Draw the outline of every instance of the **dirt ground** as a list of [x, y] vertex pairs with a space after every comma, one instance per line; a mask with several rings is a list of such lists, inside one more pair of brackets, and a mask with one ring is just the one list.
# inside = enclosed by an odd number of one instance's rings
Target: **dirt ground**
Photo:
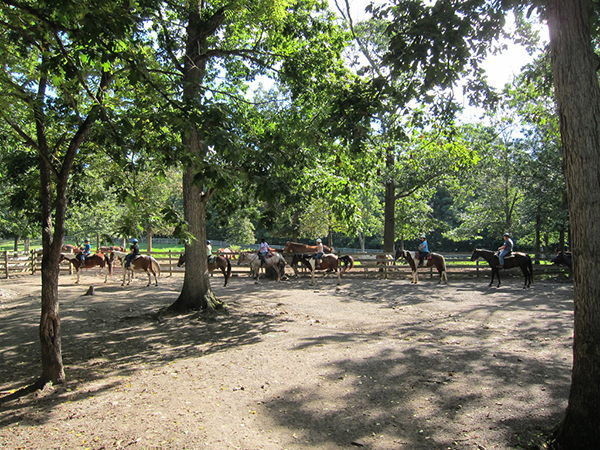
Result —
[[[207, 322], [196, 313], [184, 315], [156, 315], [177, 298], [184, 277], [160, 277], [158, 287], [147, 287], [145, 278], [137, 278], [128, 288], [113, 280], [104, 286], [102, 277], [90, 270], [76, 286], [74, 275], [60, 277], [63, 356], [68, 382], [14, 400], [8, 397], [40, 375], [38, 326], [40, 305], [38, 277], [26, 276], [0, 281], [0, 402], [0, 449], [8, 449], [328, 449], [500, 449], [529, 448], [543, 437], [563, 415], [570, 382], [572, 331], [572, 284], [560, 279], [537, 281], [532, 288], [524, 291], [520, 275], [504, 279], [502, 288], [487, 288], [488, 278], [452, 278], [447, 286], [423, 276], [419, 285], [411, 285], [407, 273], [386, 280], [358, 273], [344, 278], [339, 288], [335, 278], [319, 278], [313, 288], [306, 277], [277, 283], [267, 279], [256, 285], [247, 277], [234, 277], [226, 289], [219, 274], [211, 278], [215, 293], [228, 304], [229, 313]], [[82, 295], [94, 284], [95, 296]]]

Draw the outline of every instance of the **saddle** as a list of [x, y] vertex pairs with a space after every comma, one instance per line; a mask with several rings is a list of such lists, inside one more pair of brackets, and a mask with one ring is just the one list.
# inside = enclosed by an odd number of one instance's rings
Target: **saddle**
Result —
[[[431, 252], [428, 252], [424, 259], [430, 260], [432, 259]], [[420, 260], [420, 254], [417, 250], [415, 253], [415, 259]]]
[[209, 255], [208, 258], [208, 263], [214, 263], [216, 260], [216, 256], [214, 255]]

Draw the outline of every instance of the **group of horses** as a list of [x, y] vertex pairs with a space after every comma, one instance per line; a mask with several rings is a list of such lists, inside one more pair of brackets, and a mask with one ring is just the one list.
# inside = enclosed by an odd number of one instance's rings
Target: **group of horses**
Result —
[[115, 261], [118, 260], [124, 268], [123, 273], [123, 280], [121, 285], [130, 284], [134, 272], [145, 272], [148, 276], [148, 287], [150, 284], [154, 275], [155, 285], [158, 286], [158, 279], [161, 269], [159, 264], [156, 259], [151, 256], [145, 255], [137, 255], [126, 268], [125, 261], [127, 254], [121, 247], [111, 247], [109, 248], [102, 248], [104, 252], [97, 252], [89, 255], [82, 260], [79, 254], [81, 252], [65, 251], [61, 254], [60, 262], [66, 260], [70, 262], [75, 270], [77, 278], [76, 283], [80, 283], [80, 273], [81, 269], [89, 269], [97, 267], [103, 271], [105, 276], [104, 282], [107, 282], [109, 274], [112, 273], [112, 268]]
[[[256, 252], [241, 252], [237, 264], [249, 264], [252, 276], [258, 284], [261, 267], [266, 271], [271, 270], [278, 282], [285, 276], [286, 256], [291, 259], [290, 265], [297, 276], [299, 264], [311, 272], [311, 285], [315, 285], [315, 271], [325, 271], [325, 274], [336, 272], [339, 286], [343, 275], [354, 267], [354, 259], [349, 255], [337, 256], [330, 247], [324, 246], [325, 254], [318, 260], [314, 258], [317, 247], [288, 241], [283, 249], [271, 252], [267, 256], [265, 265]], [[61, 254], [61, 261], [68, 260], [73, 266], [77, 275], [77, 284], [80, 280], [80, 269], [98, 267], [104, 270], [106, 283], [114, 261], [119, 260], [124, 268], [122, 285], [130, 284], [134, 272], [145, 272], [148, 276], [148, 287], [151, 283], [153, 275], [156, 287], [160, 273], [160, 265], [153, 256], [140, 255], [132, 261], [129, 267], [125, 268], [125, 260], [127, 253], [120, 247], [101, 248], [104, 252], [98, 252], [87, 256], [82, 264], [77, 252], [72, 249]], [[419, 261], [417, 251], [414, 257], [410, 251], [398, 249], [393, 258], [393, 265], [401, 259], [408, 263], [412, 272], [412, 283], [418, 284], [418, 267], [428, 268], [435, 267], [440, 276], [439, 283], [447, 283], [446, 263], [443, 255], [436, 253], [429, 253], [425, 261]], [[524, 277], [524, 288], [528, 288], [533, 282], [533, 266], [531, 257], [525, 253], [515, 252], [505, 258], [503, 269], [520, 268]], [[490, 287], [497, 278], [497, 286], [501, 286], [499, 260], [496, 252], [483, 249], [474, 249], [470, 259], [474, 261], [481, 258], [488, 262], [492, 272]], [[231, 276], [231, 258], [218, 254], [208, 259], [208, 271], [220, 270], [224, 277], [224, 287], [226, 287]], [[572, 266], [571, 252], [559, 252], [558, 256], [552, 260], [553, 264]], [[185, 254], [181, 254], [177, 266], [181, 268], [185, 263]], [[386, 255], [377, 256], [383, 261]]]

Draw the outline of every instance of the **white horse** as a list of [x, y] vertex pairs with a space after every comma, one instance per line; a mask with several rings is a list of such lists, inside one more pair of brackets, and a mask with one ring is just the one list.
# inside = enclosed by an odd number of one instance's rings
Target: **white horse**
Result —
[[140, 255], [131, 260], [131, 264], [126, 268], [125, 266], [127, 253], [114, 250], [111, 254], [111, 262], [115, 257], [120, 260], [123, 267], [123, 278], [122, 287], [125, 283], [126, 275], [127, 277], [127, 284], [129, 285], [134, 271], [139, 272], [145, 272], [148, 276], [148, 282], [147, 286], [150, 286], [152, 277], [154, 274], [155, 285], [158, 286], [157, 276], [159, 276], [161, 271], [160, 265], [152, 256]]
[[[262, 261], [259, 255], [253, 252], [244, 252], [239, 254], [238, 265], [243, 264], [249, 264], [252, 272], [252, 275], [255, 279], [255, 283], [258, 283], [260, 269]], [[279, 253], [273, 253], [269, 258], [268, 256], [265, 268], [273, 267], [277, 273], [277, 281], [281, 281], [281, 275], [285, 269], [286, 262], [283, 256]]]

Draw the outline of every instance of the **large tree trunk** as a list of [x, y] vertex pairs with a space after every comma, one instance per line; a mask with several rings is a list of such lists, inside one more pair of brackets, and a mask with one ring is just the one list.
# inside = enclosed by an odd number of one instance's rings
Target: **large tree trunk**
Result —
[[184, 173], [183, 179], [185, 220], [188, 225], [188, 231], [195, 237], [192, 241], [186, 244], [185, 249], [186, 261], [183, 287], [179, 297], [168, 309], [181, 312], [198, 309], [211, 312], [222, 307], [222, 303], [218, 301], [211, 289], [209, 278], [206, 241], [205, 210], [206, 205], [201, 192], [194, 182], [194, 171], [192, 167], [188, 167]]
[[[204, 150], [198, 130], [201, 125], [190, 121], [189, 129], [185, 130], [182, 137], [183, 145], [189, 156], [190, 163], [185, 169], [183, 177], [184, 211], [185, 220], [193, 240], [185, 245], [186, 266], [182, 291], [176, 301], [168, 309], [181, 312], [198, 309], [213, 311], [224, 306], [216, 298], [210, 286], [208, 268], [206, 241], [205, 212], [206, 206], [213, 192], [211, 188], [201, 189], [195, 175], [195, 165], [203, 164]], [[204, 79], [206, 62], [204, 54], [207, 48], [207, 38], [215, 32], [224, 18], [224, 10], [218, 10], [209, 20], [202, 20], [200, 13], [201, 3], [190, 2], [188, 14], [186, 53], [183, 81], [183, 97], [186, 104], [199, 106], [203, 92], [202, 84]], [[189, 115], [195, 118], [195, 113]]]
[[[59, 306], [58, 296], [59, 260], [64, 237], [63, 228], [59, 227], [53, 230], [52, 217], [52, 207], [53, 203], [51, 173], [46, 161], [40, 157], [41, 200], [42, 212], [42, 244], [43, 252], [41, 268], [41, 315], [39, 331], [41, 350], [42, 374], [37, 383], [38, 387], [50, 381], [56, 384], [65, 382], [65, 374], [62, 360]], [[64, 205], [67, 201], [63, 198], [56, 204]]]
[[597, 73], [599, 61], [592, 48], [589, 25], [591, 4], [583, 0], [548, 0], [547, 7], [555, 91], [558, 107], [565, 160], [565, 171], [568, 195], [573, 257], [575, 318], [574, 325], [573, 368], [571, 386], [566, 414], [555, 436], [558, 448], [578, 450], [597, 449], [600, 442], [600, 279], [598, 275], [600, 268], [600, 155], [600, 91]]
[[393, 178], [395, 159], [394, 150], [391, 146], [386, 149], [386, 178], [384, 204], [384, 232], [383, 253], [395, 254], [395, 206], [396, 198], [395, 196], [396, 184]]

